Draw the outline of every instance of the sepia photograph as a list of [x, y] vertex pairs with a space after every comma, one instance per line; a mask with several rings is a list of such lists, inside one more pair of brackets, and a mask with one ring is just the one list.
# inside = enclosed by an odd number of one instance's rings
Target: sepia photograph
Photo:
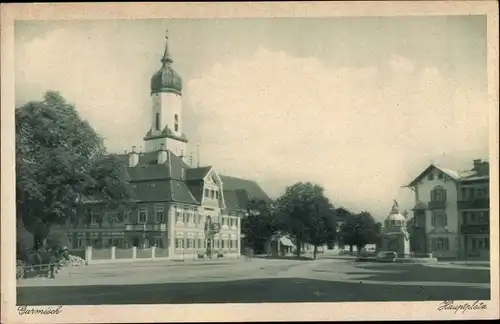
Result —
[[[498, 27], [498, 15], [463, 13], [437, 14], [301, 15], [298, 5], [275, 15], [216, 14], [225, 8], [223, 4], [190, 4], [194, 7], [220, 8], [213, 16], [173, 14], [176, 4], [156, 4], [165, 8], [152, 18], [144, 3], [144, 17], [128, 8], [128, 16], [98, 14], [94, 17], [59, 18], [14, 19], [11, 26], [9, 63], [2, 44], [2, 66], [10, 64], [11, 101], [2, 103], [2, 264], [13, 263], [6, 280], [12, 283], [11, 314], [17, 322], [62, 322], [73, 306], [139, 307], [144, 317], [152, 305], [180, 311], [181, 307], [214, 306], [221, 321], [229, 304], [245, 307], [246, 315], [227, 317], [233, 321], [249, 321], [260, 306], [284, 310], [299, 305], [329, 305], [331, 313], [339, 306], [345, 314], [335, 319], [376, 320], [355, 313], [375, 302], [380, 312], [417, 302], [444, 317], [498, 318], [498, 205], [498, 108], [498, 71], [498, 33], [491, 26]], [[243, 12], [244, 4], [232, 4]], [[271, 310], [266, 320], [276, 319]], [[298, 320], [282, 314], [280, 319]], [[10, 8], [2, 5], [2, 16]], [[364, 7], [346, 4], [342, 8]]]

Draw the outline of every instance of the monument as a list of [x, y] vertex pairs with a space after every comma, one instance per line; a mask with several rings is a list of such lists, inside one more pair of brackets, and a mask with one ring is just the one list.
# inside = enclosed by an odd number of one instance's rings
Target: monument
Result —
[[386, 218], [384, 222], [384, 226], [382, 232], [381, 251], [389, 251], [396, 252], [399, 258], [405, 258], [409, 257], [410, 251], [410, 247], [409, 234], [407, 230], [406, 218], [400, 213], [399, 208], [397, 201], [394, 201], [390, 214]]

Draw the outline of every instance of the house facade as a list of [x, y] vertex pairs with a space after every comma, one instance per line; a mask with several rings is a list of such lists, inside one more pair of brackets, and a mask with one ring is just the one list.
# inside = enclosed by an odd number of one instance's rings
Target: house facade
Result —
[[144, 138], [145, 152], [138, 152], [134, 146], [129, 153], [118, 155], [126, 170], [129, 185], [133, 195], [133, 206], [125, 210], [105, 210], [98, 201], [86, 201], [78, 206], [75, 218], [68, 220], [67, 224], [53, 230], [65, 232], [68, 238], [70, 249], [83, 249], [90, 245], [95, 249], [105, 249], [113, 246], [117, 249], [127, 249], [135, 246], [140, 251], [155, 246], [156, 256], [176, 258], [190, 255], [215, 253], [230, 257], [241, 255], [241, 219], [244, 215], [248, 201], [252, 199], [269, 199], [263, 190], [253, 181], [219, 174], [213, 166], [193, 167], [188, 163], [186, 154], [188, 140], [182, 129], [182, 79], [172, 66], [173, 60], [170, 54], [167, 38], [164, 54], [161, 60], [161, 68], [151, 77], [151, 122]]
[[489, 164], [480, 160], [475, 160], [473, 168], [469, 170], [459, 171], [447, 169], [432, 164], [427, 168], [407, 186], [415, 193], [415, 205], [413, 209], [413, 218], [410, 224], [411, 240], [411, 248], [414, 253], [430, 253], [439, 258], [464, 258], [469, 257], [484, 258], [489, 254], [489, 200], [488, 196], [489, 180], [488, 170]]

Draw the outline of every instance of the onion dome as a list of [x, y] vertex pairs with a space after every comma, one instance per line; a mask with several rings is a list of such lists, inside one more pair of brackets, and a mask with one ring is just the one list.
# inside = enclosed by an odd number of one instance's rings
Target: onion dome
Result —
[[394, 204], [390, 213], [386, 218], [385, 221], [385, 225], [388, 226], [404, 226], [406, 222], [406, 218], [399, 212], [399, 208], [398, 203], [394, 200]]
[[182, 90], [182, 79], [180, 76], [172, 67], [173, 60], [169, 52], [168, 45], [168, 34], [165, 36], [166, 40], [165, 50], [162, 59], [161, 58], [162, 65], [161, 69], [154, 74], [151, 79], [151, 93], [166, 92], [173, 92], [181, 94]]

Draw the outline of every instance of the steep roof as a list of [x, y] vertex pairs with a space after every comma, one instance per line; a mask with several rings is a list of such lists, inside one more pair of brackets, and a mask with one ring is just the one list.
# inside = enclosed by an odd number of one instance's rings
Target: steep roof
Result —
[[423, 171], [413, 180], [407, 185], [404, 187], [411, 187], [418, 183], [424, 177], [425, 177], [430, 170], [435, 169], [439, 170], [450, 177], [452, 180], [456, 180], [460, 177], [458, 171], [453, 170], [441, 167], [434, 164], [431, 164]]
[[235, 190], [224, 190], [223, 195], [224, 193], [224, 198], [227, 211], [228, 210], [242, 210], [246, 209], [246, 206], [239, 203]]
[[[478, 170], [474, 168], [467, 170], [454, 170], [446, 168], [433, 164], [431, 164], [423, 171], [412, 181], [404, 187], [411, 187], [418, 183], [422, 178], [426, 176], [429, 171], [433, 169], [436, 169], [440, 171], [449, 176], [452, 180], [457, 181], [466, 181], [485, 180], [489, 179], [489, 175], [479, 174]], [[489, 163], [484, 161], [483, 163]]]
[[[167, 161], [163, 164], [158, 164], [158, 152], [139, 153], [139, 159], [138, 164], [134, 167], [128, 167], [128, 154], [117, 155], [118, 157], [127, 167], [126, 169], [136, 200], [145, 202], [160, 201], [171, 201], [195, 204], [200, 204], [203, 196], [203, 180], [206, 176], [213, 168], [209, 166], [194, 168], [189, 167], [185, 162], [170, 151], [167, 150]], [[223, 192], [226, 209], [231, 210], [245, 210], [250, 199], [263, 200], [267, 202], [272, 201], [255, 181], [234, 177], [221, 175], [220, 177], [223, 184]]]
[[[223, 175], [219, 175], [221, 180], [223, 184], [223, 191], [229, 191], [231, 190], [236, 191], [240, 191], [236, 194], [241, 198], [238, 199], [245, 199], [245, 195], [248, 199], [263, 200], [269, 203], [271, 200], [267, 194], [263, 190], [255, 181], [234, 177]], [[245, 190], [245, 193], [240, 192]]]
[[205, 167], [191, 168], [187, 170], [186, 179], [188, 181], [196, 180], [200, 180], [204, 179], [204, 178], [212, 168], [211, 166], [207, 166]]

